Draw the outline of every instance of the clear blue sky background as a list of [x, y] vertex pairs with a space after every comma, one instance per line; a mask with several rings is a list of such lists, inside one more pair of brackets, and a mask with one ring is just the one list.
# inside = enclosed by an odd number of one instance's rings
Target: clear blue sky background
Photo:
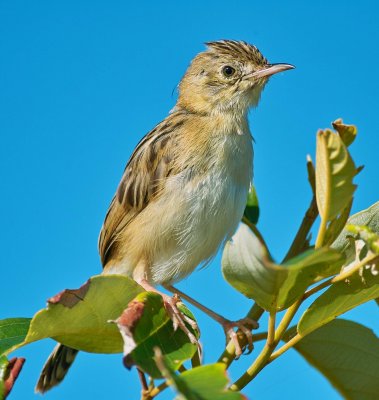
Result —
[[[260, 228], [276, 257], [280, 259], [288, 247], [310, 198], [310, 191], [306, 181], [305, 158], [307, 153], [314, 154], [316, 130], [340, 116], [359, 127], [359, 136], [351, 150], [357, 164], [366, 164], [357, 180], [359, 185], [353, 211], [366, 208], [379, 199], [378, 178], [378, 68], [379, 62], [378, 7], [375, 1], [204, 1], [179, 2], [73, 1], [35, 1], [1, 0], [0, 5], [0, 167], [1, 181], [0, 214], [1, 223], [0, 244], [2, 276], [0, 317], [31, 316], [44, 305], [47, 298], [66, 287], [74, 288], [101, 270], [96, 246], [99, 229], [126, 162], [138, 140], [167, 114], [176, 101], [175, 88], [192, 57], [204, 48], [203, 42], [224, 38], [241, 39], [256, 44], [270, 61], [293, 63], [298, 69], [274, 77], [266, 88], [259, 108], [251, 113], [251, 126], [255, 140], [255, 180], [261, 204]], [[129, 372], [122, 367], [120, 356], [83, 354], [79, 356], [66, 381], [47, 395], [48, 399], [124, 398], [138, 399], [139, 388], [135, 371]], [[280, 360], [267, 368], [244, 393], [255, 400], [341, 398], [323, 377], [291, 350]], [[221, 275], [218, 257], [209, 268], [196, 273], [178, 286], [196, 298], [231, 318], [243, 317], [251, 303], [227, 285]], [[34, 399], [33, 388], [44, 361], [53, 346], [53, 341], [47, 340], [21, 349], [17, 354], [28, 358], [11, 399]], [[205, 360], [211, 363], [219, 355], [224, 341], [221, 328], [197, 311], [206, 349]], [[377, 306], [370, 303], [348, 314], [348, 318], [368, 324], [378, 332]], [[246, 355], [237, 363], [232, 375], [235, 379], [250, 360]], [[162, 399], [174, 397], [168, 392]]]

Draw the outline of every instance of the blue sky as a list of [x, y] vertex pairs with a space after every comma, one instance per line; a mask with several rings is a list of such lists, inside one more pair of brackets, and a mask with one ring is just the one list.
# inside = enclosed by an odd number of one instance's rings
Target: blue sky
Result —
[[[96, 244], [100, 227], [127, 160], [138, 140], [166, 115], [176, 102], [175, 88], [192, 57], [204, 48], [203, 42], [225, 38], [245, 40], [256, 45], [271, 62], [286, 62], [296, 65], [296, 70], [275, 76], [266, 87], [260, 106], [250, 116], [251, 128], [256, 141], [254, 175], [261, 206], [260, 228], [274, 255], [280, 260], [288, 247], [310, 199], [305, 166], [306, 154], [314, 155], [316, 129], [329, 126], [338, 116], [358, 126], [359, 135], [351, 150], [356, 163], [366, 165], [356, 180], [359, 185], [354, 206], [355, 213], [379, 200], [378, 177], [379, 132], [377, 123], [379, 80], [377, 75], [379, 56], [378, 4], [374, 1], [285, 1], [223, 1], [162, 2], [84, 1], [36, 1], [2, 0], [0, 4], [0, 162], [1, 178], [0, 217], [2, 222], [0, 244], [3, 284], [0, 292], [1, 318], [32, 315], [45, 305], [46, 299], [66, 287], [74, 288], [101, 270]], [[47, 395], [48, 399], [123, 397], [137, 400], [139, 391], [136, 374], [123, 369], [120, 356], [101, 356], [82, 353], [78, 358], [66, 381]], [[290, 352], [268, 367], [244, 393], [255, 400], [340, 398], [324, 379], [294, 352]], [[178, 286], [202, 302], [232, 318], [243, 317], [251, 303], [227, 285], [221, 277], [219, 256], [210, 267], [194, 274]], [[54, 342], [47, 340], [21, 349], [17, 354], [27, 357], [27, 362], [12, 395], [11, 399], [32, 399], [35, 381]], [[223, 330], [199, 312], [195, 312], [202, 328], [206, 362], [215, 361], [223, 345]], [[350, 313], [346, 317], [368, 324], [379, 332], [376, 305], [370, 303]], [[251, 359], [242, 356], [231, 376], [237, 377]], [[170, 392], [161, 399], [172, 399]]]

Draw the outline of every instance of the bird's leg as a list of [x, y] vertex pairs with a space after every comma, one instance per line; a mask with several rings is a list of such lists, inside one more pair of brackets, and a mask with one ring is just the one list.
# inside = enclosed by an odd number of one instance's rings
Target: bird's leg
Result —
[[191, 304], [205, 313], [217, 322], [220, 323], [223, 328], [227, 338], [230, 338], [233, 342], [235, 346], [235, 351], [237, 358], [242, 354], [242, 350], [239, 342], [237, 334], [234, 330], [234, 328], [239, 328], [246, 337], [248, 344], [248, 350], [252, 352], [253, 344], [251, 330], [259, 327], [258, 323], [250, 318], [246, 317], [236, 321], [231, 321], [225, 318], [219, 314], [211, 310], [194, 299], [190, 297], [176, 288], [170, 285], [163, 285], [166, 289], [178, 295], [182, 298], [186, 300]]
[[162, 296], [164, 306], [172, 321], [173, 321], [174, 329], [175, 331], [178, 327], [183, 330], [193, 344], [199, 345], [198, 341], [194, 334], [190, 331], [186, 325], [187, 322], [193, 329], [200, 331], [199, 329], [195, 321], [194, 321], [185, 315], [178, 309], [177, 305], [181, 300], [178, 294], [174, 294], [172, 297], [166, 294], [161, 292], [153, 286], [144, 278], [137, 281], [146, 291], [154, 292]]

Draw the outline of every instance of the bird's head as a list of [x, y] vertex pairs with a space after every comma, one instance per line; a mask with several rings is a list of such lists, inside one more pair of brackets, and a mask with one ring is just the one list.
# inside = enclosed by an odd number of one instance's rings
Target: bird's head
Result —
[[245, 114], [249, 108], [258, 104], [261, 92], [270, 76], [279, 72], [294, 68], [291, 64], [270, 64], [255, 46], [242, 41], [223, 40], [207, 43], [207, 50], [197, 55], [192, 61], [179, 85], [179, 96], [177, 106], [194, 112], [209, 113], [217, 113], [230, 112]]

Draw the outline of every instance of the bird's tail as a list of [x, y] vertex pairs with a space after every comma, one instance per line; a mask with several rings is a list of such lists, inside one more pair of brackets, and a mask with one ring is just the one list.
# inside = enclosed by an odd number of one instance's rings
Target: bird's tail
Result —
[[49, 390], [60, 383], [63, 380], [72, 364], [73, 363], [78, 352], [79, 351], [60, 344], [58, 344], [50, 355], [45, 364], [42, 371], [35, 389], [36, 392], [43, 393]]

